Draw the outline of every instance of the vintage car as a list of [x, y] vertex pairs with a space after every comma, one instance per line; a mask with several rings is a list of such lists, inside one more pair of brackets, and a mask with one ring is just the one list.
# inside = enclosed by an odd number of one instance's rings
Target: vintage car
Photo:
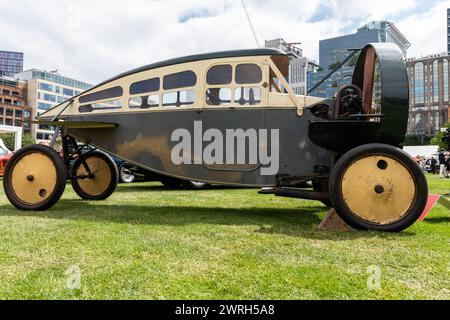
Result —
[[0, 176], [2, 176], [4, 175], [4, 171], [7, 164], [13, 154], [6, 146], [1, 138], [0, 139]]
[[[68, 176], [76, 192], [82, 199], [101, 200], [108, 198], [116, 188], [118, 177], [116, 166], [102, 150], [118, 156], [138, 166], [167, 177], [229, 186], [272, 187], [274, 195], [322, 201], [334, 207], [342, 219], [354, 228], [398, 232], [412, 225], [422, 213], [426, 203], [428, 191], [424, 175], [416, 163], [402, 150], [408, 120], [408, 81], [405, 62], [398, 47], [391, 44], [370, 44], [361, 49], [351, 84], [340, 88], [334, 100], [305, 95], [297, 96], [288, 84], [289, 58], [283, 52], [272, 49], [254, 49], [195, 55], [151, 64], [119, 75], [94, 87], [40, 115], [35, 122], [55, 126], [63, 139], [64, 161], [49, 147], [34, 145], [23, 148], [13, 156], [5, 171], [4, 188], [9, 201], [20, 210], [45, 210], [53, 206], [61, 196]], [[98, 150], [82, 154], [78, 148], [69, 153], [67, 145], [79, 142], [94, 145]], [[75, 158], [75, 162], [70, 171], [68, 163]]]
[[9, 152], [6, 150], [0, 147], [0, 176], [3, 176], [4, 174], [4, 170], [7, 164], [11, 157], [12, 157], [13, 153]]

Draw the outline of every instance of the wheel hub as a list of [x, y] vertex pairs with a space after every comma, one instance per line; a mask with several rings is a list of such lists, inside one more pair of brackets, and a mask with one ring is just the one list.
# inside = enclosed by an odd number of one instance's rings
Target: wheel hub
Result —
[[378, 194], [382, 194], [384, 191], [384, 187], [381, 185], [376, 185], [374, 189], [374, 191]]

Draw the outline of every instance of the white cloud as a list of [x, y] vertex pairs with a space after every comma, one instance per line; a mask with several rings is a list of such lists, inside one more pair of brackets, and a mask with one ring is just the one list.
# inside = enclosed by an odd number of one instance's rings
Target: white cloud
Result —
[[443, 1], [432, 6], [427, 10], [407, 17], [397, 23], [398, 28], [401, 30], [412, 44], [412, 45], [408, 52], [408, 56], [413, 57], [419, 57], [425, 55], [444, 52], [447, 52], [447, 8], [450, 8], [450, 1]]
[[[167, 0], [163, 1], [135, 0], [121, 1], [95, 0], [62, 1], [54, 0], [16, 0], [13, 7], [7, 2], [0, 2], [0, 27], [3, 35], [1, 49], [25, 51], [25, 68], [59, 69], [63, 74], [95, 83], [131, 68], [164, 59], [194, 53], [252, 47], [256, 46], [240, 0]], [[398, 1], [386, 0], [321, 0], [246, 0], [249, 11], [259, 35], [263, 34], [266, 39], [282, 37], [291, 42], [302, 42], [305, 55], [318, 59], [318, 40], [356, 31], [358, 25], [377, 19], [389, 19], [396, 23], [413, 44], [411, 50], [414, 55], [443, 51], [446, 46], [446, 6], [450, 7], [450, 1], [402, 0]], [[416, 7], [425, 11], [410, 15]]]

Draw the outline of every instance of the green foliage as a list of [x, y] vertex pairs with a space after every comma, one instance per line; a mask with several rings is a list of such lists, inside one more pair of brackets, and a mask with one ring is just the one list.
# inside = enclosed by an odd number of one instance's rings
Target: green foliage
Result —
[[3, 133], [5, 134], [0, 134], [0, 137], [3, 141], [5, 145], [9, 150], [13, 151], [14, 149], [14, 144], [15, 140], [14, 139], [15, 135], [12, 133]]
[[430, 144], [433, 145], [439, 145], [440, 149], [443, 149], [448, 150], [449, 146], [448, 146], [447, 142], [443, 141], [444, 135], [446, 135], [442, 132], [440, 132], [436, 134], [435, 135], [432, 139], [431, 137]]
[[[8, 149], [12, 151], [14, 150], [15, 140], [15, 134], [13, 133], [3, 133], [5, 134], [0, 134], [0, 138], [1, 138]], [[32, 135], [27, 133], [22, 135], [22, 147], [30, 144], [34, 144], [35, 143], [35, 139]]]
[[[439, 145], [440, 149], [449, 150], [449, 147], [448, 142], [444, 141], [443, 140], [443, 139], [446, 134], [443, 132], [437, 132], [434, 137], [431, 138], [430, 143], [432, 145]], [[450, 123], [445, 123], [443, 127], [444, 128], [450, 128]]]
[[424, 135], [412, 134], [407, 134], [405, 138], [404, 146], [417, 146], [430, 145], [430, 138]]
[[34, 144], [36, 143], [34, 138], [31, 134], [27, 133], [22, 136], [22, 146], [31, 145], [29, 144]]

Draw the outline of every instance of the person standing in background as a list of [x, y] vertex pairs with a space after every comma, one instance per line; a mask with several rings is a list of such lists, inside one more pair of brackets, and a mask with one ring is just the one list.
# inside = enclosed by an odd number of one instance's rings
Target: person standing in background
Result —
[[446, 178], [447, 176], [446, 163], [446, 159], [444, 154], [442, 150], [441, 151], [439, 154], [439, 172], [440, 178]]
[[433, 175], [436, 173], [436, 166], [437, 162], [435, 158], [433, 158], [435, 157], [431, 158], [430, 162], [430, 166], [431, 172]]
[[450, 176], [450, 154], [449, 152], [446, 156], [446, 166], [447, 174], [446, 178], [449, 178]]

